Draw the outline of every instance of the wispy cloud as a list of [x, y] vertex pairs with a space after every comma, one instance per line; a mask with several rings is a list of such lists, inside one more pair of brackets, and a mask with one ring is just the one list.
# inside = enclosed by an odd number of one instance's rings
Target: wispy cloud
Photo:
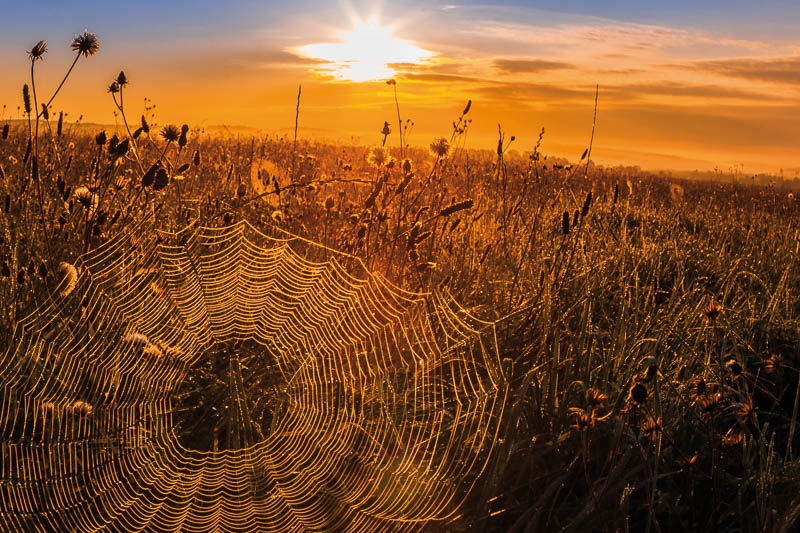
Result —
[[574, 65], [566, 62], [552, 61], [537, 59], [508, 59], [498, 58], [493, 61], [493, 66], [498, 70], [505, 73], [537, 73], [550, 70], [567, 69], [574, 68]]
[[710, 72], [723, 76], [757, 81], [796, 85], [800, 86], [800, 56], [793, 56], [789, 57], [769, 58], [742, 58], [719, 60], [694, 61], [690, 63], [675, 65], [680, 68], [686, 68], [699, 71]]

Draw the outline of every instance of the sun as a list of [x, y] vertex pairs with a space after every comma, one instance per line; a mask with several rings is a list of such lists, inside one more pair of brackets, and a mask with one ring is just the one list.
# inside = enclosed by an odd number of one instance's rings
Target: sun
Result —
[[395, 64], [419, 64], [434, 57], [434, 53], [419, 47], [410, 41], [395, 37], [391, 28], [381, 25], [376, 18], [365, 20], [356, 20], [353, 29], [340, 34], [337, 43], [318, 43], [301, 46], [293, 49], [294, 53], [307, 58], [320, 60], [327, 62], [315, 70], [330, 75], [337, 79], [359, 82], [387, 79], [395, 76], [397, 72], [391, 66]]

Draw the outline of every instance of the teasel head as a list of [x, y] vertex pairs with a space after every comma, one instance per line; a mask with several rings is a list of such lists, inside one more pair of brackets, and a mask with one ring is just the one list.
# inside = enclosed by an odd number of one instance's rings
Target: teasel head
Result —
[[125, 87], [128, 83], [128, 80], [124, 72], [125, 71], [120, 71], [115, 81], [116, 81], [117, 85], [121, 88]]
[[32, 111], [30, 93], [29, 87], [26, 83], [23, 86], [23, 97], [24, 109], [25, 113], [29, 115]]
[[569, 234], [570, 230], [570, 216], [568, 211], [564, 211], [562, 218], [562, 233], [565, 237]]
[[588, 213], [591, 206], [592, 200], [592, 193], [593, 192], [589, 191], [583, 204], [580, 215], [581, 219], [585, 218]]

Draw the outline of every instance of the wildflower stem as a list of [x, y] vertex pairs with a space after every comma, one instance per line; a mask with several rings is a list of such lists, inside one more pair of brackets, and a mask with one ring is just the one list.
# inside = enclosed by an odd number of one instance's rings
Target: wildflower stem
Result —
[[[74, 68], [77, 62], [80, 57], [80, 53], [78, 53], [75, 58], [65, 75], [53, 94], [45, 105], [47, 107], [49, 107], [63, 86], [70, 74]], [[39, 110], [37, 116], [43, 114]]]

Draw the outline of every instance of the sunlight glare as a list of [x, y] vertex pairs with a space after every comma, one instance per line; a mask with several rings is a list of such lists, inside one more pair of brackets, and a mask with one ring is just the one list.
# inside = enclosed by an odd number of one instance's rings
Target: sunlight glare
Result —
[[318, 72], [331, 75], [337, 79], [359, 82], [392, 78], [397, 73], [390, 65], [400, 63], [409, 63], [418, 64], [433, 57], [433, 53], [418, 47], [411, 42], [394, 36], [391, 29], [381, 25], [374, 19], [366, 21], [357, 21], [353, 30], [341, 34], [339, 43], [317, 43], [298, 47], [293, 51], [304, 57], [325, 61], [329, 63], [316, 68]]

